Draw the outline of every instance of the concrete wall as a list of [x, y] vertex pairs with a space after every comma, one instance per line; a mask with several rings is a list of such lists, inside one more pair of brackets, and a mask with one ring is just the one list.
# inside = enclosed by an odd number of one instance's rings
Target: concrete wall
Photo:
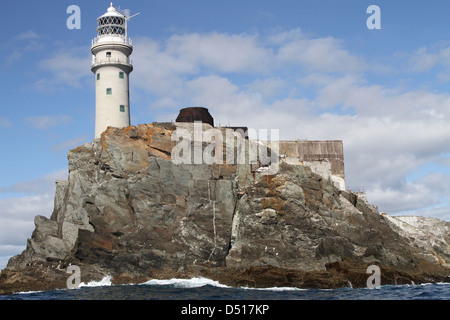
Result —
[[345, 172], [344, 163], [343, 142], [340, 140], [325, 140], [321, 141], [300, 140], [296, 141], [279, 141], [279, 151], [282, 161], [293, 164], [300, 164], [309, 166], [314, 172], [327, 178], [330, 177], [338, 188], [345, 190]]

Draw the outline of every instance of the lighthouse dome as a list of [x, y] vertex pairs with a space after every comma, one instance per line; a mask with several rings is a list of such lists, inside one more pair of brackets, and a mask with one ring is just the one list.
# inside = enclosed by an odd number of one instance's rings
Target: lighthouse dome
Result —
[[116, 9], [111, 2], [111, 4], [109, 8], [108, 8], [106, 13], [97, 19], [99, 19], [105, 17], [121, 17], [125, 18], [125, 16], [116, 10]]
[[115, 9], [111, 1], [111, 4], [109, 8], [108, 7], [107, 12], [115, 12]]

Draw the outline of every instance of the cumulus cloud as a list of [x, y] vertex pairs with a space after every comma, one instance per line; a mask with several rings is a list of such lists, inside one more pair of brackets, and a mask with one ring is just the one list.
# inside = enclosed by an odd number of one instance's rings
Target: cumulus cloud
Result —
[[255, 71], [259, 73], [266, 68], [271, 56], [271, 51], [267, 48], [262, 47], [256, 36], [244, 34], [240, 35], [232, 35], [216, 33], [204, 34], [193, 33], [195, 34], [175, 35], [170, 38], [167, 43], [167, 52], [184, 60], [190, 61], [198, 66], [202, 66], [227, 73], [246, 73]]
[[380, 116], [393, 118], [406, 119], [417, 119], [430, 118], [438, 120], [450, 116], [450, 99], [449, 95], [436, 93], [424, 90], [407, 91], [378, 84], [367, 84], [367, 81], [362, 76], [351, 74], [336, 78], [324, 77], [317, 79], [309, 80], [313, 85], [315, 80], [317, 83], [318, 101], [320, 106], [325, 109], [338, 105], [342, 105], [346, 109], [352, 108], [352, 110], [363, 116]]
[[306, 67], [309, 71], [330, 72], [360, 72], [364, 67], [363, 59], [353, 55], [344, 49], [341, 41], [332, 37], [311, 39], [306, 37], [297, 30], [281, 37], [284, 42], [279, 49], [277, 57], [281, 62], [292, 64], [300, 64]]
[[189, 34], [174, 35], [163, 41], [158, 42], [151, 39], [142, 37], [134, 40], [135, 48], [133, 59], [135, 65], [134, 80], [138, 88], [160, 95], [169, 94], [178, 97], [185, 97], [188, 92], [185, 87], [185, 82], [197, 76], [214, 75], [240, 75], [263, 76], [262, 82], [267, 78], [276, 79], [273, 75], [277, 74], [278, 81], [270, 83], [275, 86], [280, 86], [280, 79], [285, 76], [292, 77], [292, 67], [322, 72], [360, 72], [364, 67], [363, 59], [350, 54], [343, 46], [342, 41], [331, 37], [325, 38], [312, 39], [303, 34], [299, 28], [291, 31], [272, 34], [268, 39], [257, 34], [244, 34], [232, 35], [214, 32], [206, 34], [193, 33]]
[[[376, 186], [371, 192], [371, 200], [375, 201], [381, 209], [388, 208], [395, 212], [402, 212], [410, 214], [448, 219], [449, 209], [449, 195], [448, 190], [450, 190], [450, 175], [439, 173], [431, 173], [412, 181], [404, 181], [395, 189], [390, 187], [384, 188]], [[402, 198], [402, 202], [397, 200]]]
[[247, 92], [251, 92], [259, 94], [263, 97], [269, 99], [278, 95], [287, 87], [286, 81], [281, 78], [277, 77], [268, 77], [270, 78], [257, 79], [248, 85]]

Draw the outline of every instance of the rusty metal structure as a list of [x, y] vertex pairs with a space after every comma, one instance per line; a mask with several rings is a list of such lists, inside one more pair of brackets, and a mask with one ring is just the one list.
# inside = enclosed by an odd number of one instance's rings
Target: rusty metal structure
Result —
[[187, 108], [181, 109], [178, 116], [176, 120], [176, 122], [188, 122], [192, 123], [198, 121], [209, 124], [214, 127], [214, 120], [207, 108], [201, 107], [189, 107]]

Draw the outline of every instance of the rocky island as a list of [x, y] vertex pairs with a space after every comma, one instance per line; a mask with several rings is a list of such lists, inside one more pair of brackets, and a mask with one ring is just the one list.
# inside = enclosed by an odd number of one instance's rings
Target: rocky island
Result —
[[[415, 217], [395, 217], [381, 214], [359, 194], [337, 188], [332, 179], [316, 173], [308, 166], [281, 161], [276, 174], [267, 174], [258, 163], [231, 164], [227, 163], [177, 164], [172, 160], [172, 152], [177, 142], [172, 136], [179, 126], [192, 131], [190, 123], [153, 123], [119, 129], [110, 127], [97, 139], [68, 152], [69, 180], [57, 182], [53, 214], [48, 218], [39, 215], [35, 219], [35, 229], [21, 254], [11, 258], [7, 266], [0, 274], [0, 293], [67, 288], [68, 266], [75, 265], [80, 268], [82, 281], [87, 282], [111, 276], [114, 284], [137, 283], [155, 279], [206, 277], [231, 286], [262, 287], [286, 286], [304, 288], [366, 287], [368, 265], [377, 265], [381, 271], [381, 284], [402, 284], [449, 281], [450, 269], [450, 223], [438, 219]], [[240, 146], [248, 147], [254, 142], [239, 135], [234, 135]], [[203, 128], [213, 128], [208, 124], [202, 124]]]

